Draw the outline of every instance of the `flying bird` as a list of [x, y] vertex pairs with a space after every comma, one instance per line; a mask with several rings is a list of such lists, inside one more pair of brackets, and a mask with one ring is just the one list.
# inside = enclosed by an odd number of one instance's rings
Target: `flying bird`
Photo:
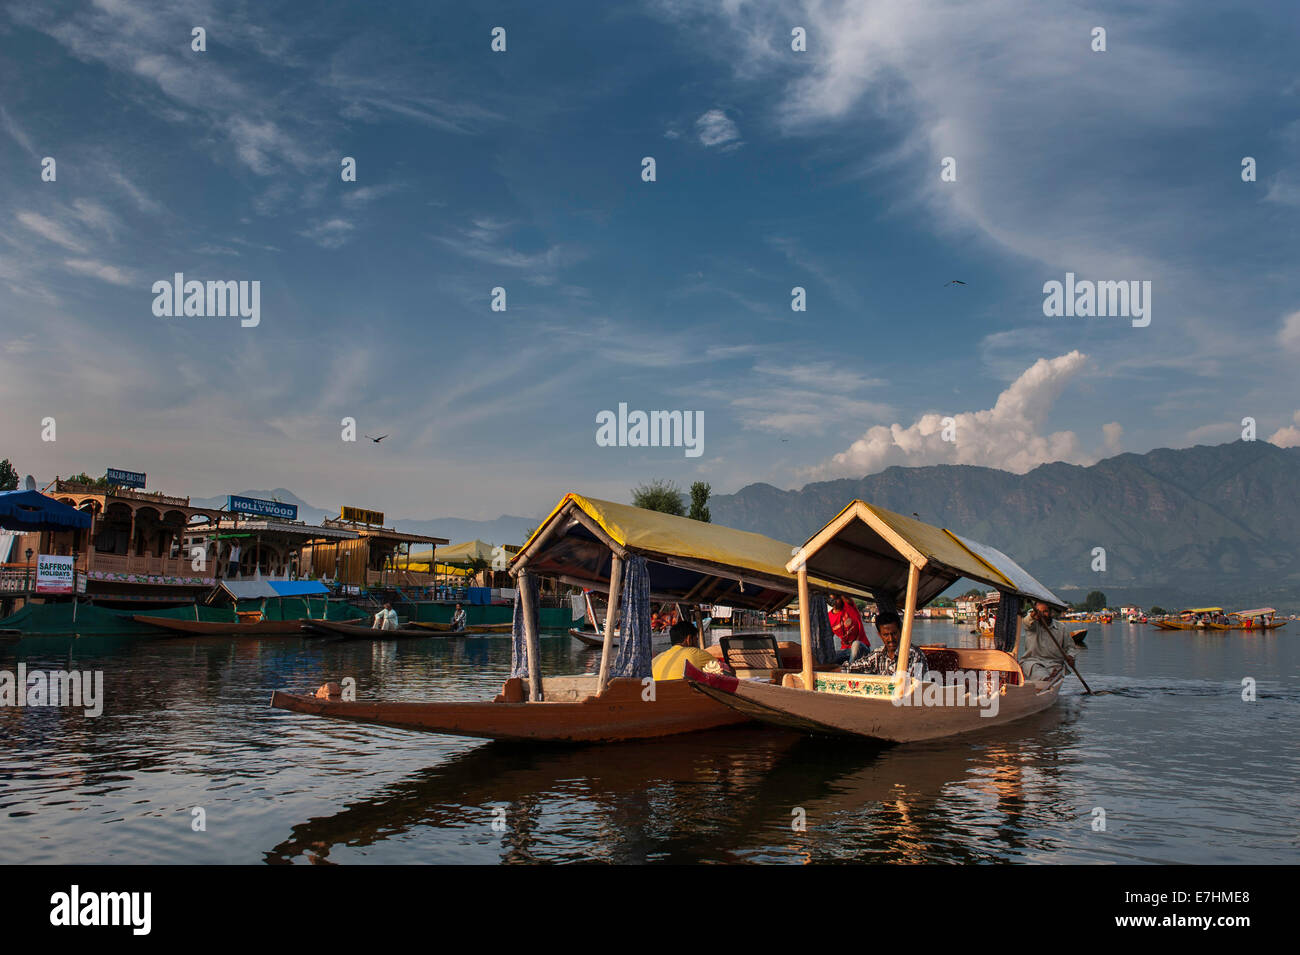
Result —
[[377, 444], [390, 435], [385, 434], [378, 437], [372, 437], [368, 435], [363, 435], [373, 442]]
[[955, 284], [960, 285], [966, 285], [965, 281], [957, 280], [953, 280], [946, 282], [944, 287]]

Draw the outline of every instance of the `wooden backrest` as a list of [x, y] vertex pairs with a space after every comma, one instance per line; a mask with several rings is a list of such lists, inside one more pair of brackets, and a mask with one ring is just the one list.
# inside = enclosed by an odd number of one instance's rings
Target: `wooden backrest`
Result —
[[723, 661], [733, 669], [773, 670], [781, 667], [780, 651], [775, 635], [735, 635], [719, 638]]

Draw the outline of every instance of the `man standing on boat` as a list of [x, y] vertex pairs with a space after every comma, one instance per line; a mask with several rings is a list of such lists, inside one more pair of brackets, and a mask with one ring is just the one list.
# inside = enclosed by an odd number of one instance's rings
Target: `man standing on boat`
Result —
[[455, 607], [455, 611], [451, 621], [451, 627], [452, 631], [459, 632], [465, 630], [466, 626], [466, 613], [461, 604], [457, 603]]
[[1051, 606], [1043, 601], [1037, 601], [1023, 629], [1020, 656], [1020, 664], [1027, 680], [1046, 681], [1063, 665], [1074, 660], [1065, 650], [1066, 640], [1063, 631], [1053, 620]]
[[832, 632], [840, 639], [841, 649], [830, 662], [841, 664], [859, 659], [867, 654], [869, 648], [861, 616], [853, 602], [844, 595], [830, 595], [828, 599], [829, 619]]
[[386, 602], [381, 610], [375, 614], [374, 621], [372, 625], [372, 629], [390, 630], [398, 630], [398, 617], [391, 604]]

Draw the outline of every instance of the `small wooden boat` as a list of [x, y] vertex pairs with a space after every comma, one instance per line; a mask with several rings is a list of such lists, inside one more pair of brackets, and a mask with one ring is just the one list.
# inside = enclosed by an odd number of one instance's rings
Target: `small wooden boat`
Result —
[[703, 672], [687, 663], [686, 681], [706, 695], [751, 718], [806, 732], [863, 737], [883, 742], [900, 743], [942, 738], [999, 726], [1046, 709], [1055, 703], [1065, 674], [1061, 668], [1047, 682], [1026, 681], [1013, 656], [996, 650], [951, 650], [956, 655], [997, 654], [999, 659], [986, 658], [978, 664], [965, 659], [961, 668], [999, 674], [998, 685], [972, 691], [960, 684], [938, 684], [906, 678], [906, 686], [900, 691], [894, 689], [890, 677], [875, 678], [849, 673], [817, 673], [815, 692], [809, 692], [797, 687]]
[[[313, 695], [276, 692], [271, 706], [319, 716], [471, 737], [565, 743], [637, 740], [704, 730], [745, 722], [749, 718], [692, 690], [684, 681], [611, 677], [607, 667], [603, 673], [551, 677], [541, 674], [538, 618], [524, 611], [526, 644], [522, 654], [512, 654], [512, 667], [534, 662], [528, 679], [508, 679], [493, 701], [465, 702], [344, 701], [328, 683]], [[611, 602], [617, 607], [624, 585], [621, 561], [633, 555], [647, 562], [642, 586], [653, 580], [656, 600], [687, 602], [689, 596], [708, 592], [708, 602], [767, 612], [783, 609], [794, 597], [796, 581], [783, 567], [791, 545], [752, 533], [572, 494], [565, 497], [513, 560], [512, 573], [528, 568], [520, 585], [522, 600], [529, 600], [528, 574], [560, 577], [575, 585], [614, 593]], [[843, 592], [862, 598], [866, 593], [850, 585]], [[829, 583], [815, 579], [816, 586], [827, 590]]]
[[243, 620], [232, 622], [193, 620], [137, 614], [132, 617], [137, 622], [171, 631], [172, 635], [190, 636], [197, 635], [246, 635], [259, 636], [300, 634], [304, 620]]
[[[1067, 670], [1059, 664], [1042, 680], [1028, 680], [1014, 653], [996, 649], [920, 647], [927, 669], [921, 676], [907, 670], [915, 611], [963, 577], [995, 587], [999, 591], [1064, 610], [1065, 604], [1001, 551], [949, 531], [855, 500], [791, 556], [785, 568], [798, 576], [801, 604], [806, 604], [811, 574], [888, 595], [904, 611], [893, 672], [885, 675], [815, 671], [810, 627], [801, 625], [801, 672], [774, 673], [768, 681], [704, 672], [687, 663], [684, 678], [704, 695], [755, 719], [806, 732], [854, 736], [879, 742], [900, 743], [941, 738], [1000, 726], [1041, 711], [1055, 704]], [[1017, 646], [1023, 620], [1017, 616]]]
[[[577, 628], [572, 628], [568, 631], [570, 636], [589, 647], [603, 648], [603, 634], [594, 631]], [[655, 642], [670, 640], [670, 631], [662, 630], [652, 632], [652, 638]], [[618, 636], [620, 631], [616, 628], [614, 632], [615, 639], [611, 642], [613, 646], [619, 646]]]
[[1234, 612], [1228, 615], [1236, 618], [1236, 623], [1229, 624], [1231, 628], [1244, 630], [1248, 632], [1262, 632], [1280, 628], [1286, 625], [1286, 620], [1280, 621], [1275, 621], [1276, 609], [1266, 607], [1249, 610]]
[[1084, 628], [1072, 631], [1071, 630], [1070, 636], [1074, 644], [1079, 647], [1086, 647], [1085, 638], [1089, 628]]
[[428, 621], [411, 621], [410, 626], [421, 629], [438, 632], [471, 634], [494, 633], [511, 633], [513, 626], [511, 622], [474, 624], [467, 625], [463, 630], [453, 630], [450, 622], [444, 623]]
[[544, 702], [526, 702], [526, 687], [520, 679], [507, 680], [500, 695], [493, 702], [364, 702], [275, 691], [271, 701], [273, 707], [325, 717], [459, 736], [554, 743], [603, 742], [646, 739], [743, 723], [747, 718], [692, 691], [683, 680], [655, 682], [653, 699], [647, 701], [643, 682], [638, 679], [612, 679], [602, 694], [596, 694], [597, 676], [543, 678]]

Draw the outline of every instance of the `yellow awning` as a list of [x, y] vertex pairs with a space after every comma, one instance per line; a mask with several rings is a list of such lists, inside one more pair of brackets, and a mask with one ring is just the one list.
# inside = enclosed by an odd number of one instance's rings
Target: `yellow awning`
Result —
[[1182, 614], [1188, 614], [1222, 613], [1222, 607], [1209, 607], [1205, 608], [1188, 609], [1181, 612]]
[[[601, 591], [607, 591], [611, 553], [638, 553], [654, 563], [650, 573], [652, 597], [692, 603], [713, 603], [775, 611], [789, 602], [797, 589], [797, 581], [784, 567], [794, 547], [763, 535], [571, 493], [566, 495], [537, 529], [511, 564], [515, 569], [525, 565], [530, 571]], [[815, 579], [809, 583], [817, 589], [831, 589], [829, 582]], [[842, 588], [860, 598], [870, 596], [858, 587]]]
[[833, 582], [852, 585], [891, 595], [901, 608], [904, 601], [909, 565], [919, 568], [917, 607], [924, 606], [959, 579], [968, 578], [1003, 591], [1062, 607], [1066, 604], [1001, 551], [936, 526], [855, 499], [806, 543], [786, 564], [791, 573], [803, 562], [811, 573]]

